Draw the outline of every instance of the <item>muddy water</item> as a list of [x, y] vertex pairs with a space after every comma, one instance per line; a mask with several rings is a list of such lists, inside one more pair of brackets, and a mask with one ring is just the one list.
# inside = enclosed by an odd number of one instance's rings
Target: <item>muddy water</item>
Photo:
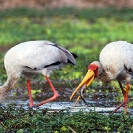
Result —
[[[59, 109], [66, 109], [71, 108], [72, 110], [79, 111], [79, 108], [83, 110], [94, 110], [94, 108], [99, 111], [103, 111], [102, 110], [106, 111], [110, 111], [114, 110], [117, 105], [123, 100], [123, 97], [121, 93], [116, 89], [115, 91], [114, 88], [109, 88], [107, 93], [107, 90], [102, 88], [93, 88], [92, 90], [88, 90], [88, 91], [84, 96], [86, 99], [87, 105], [81, 100], [77, 103], [76, 108], [73, 108], [74, 103], [78, 95], [79, 94], [75, 95], [74, 99], [71, 101], [69, 101], [70, 95], [72, 94], [73, 90], [68, 86], [62, 86], [64, 85], [59, 86], [60, 83], [54, 83], [56, 89], [59, 95], [59, 97], [55, 100], [40, 107], [40, 108]], [[3, 104], [15, 103], [19, 105], [22, 105], [26, 107], [29, 107], [29, 101], [27, 91], [27, 89], [23, 87], [24, 89], [21, 88], [12, 90], [8, 96], [7, 96], [3, 102]], [[31, 86], [34, 94], [33, 95], [34, 102], [35, 104], [39, 102], [47, 99], [53, 96], [53, 94], [51, 90], [47, 84], [45, 83], [42, 84], [38, 86], [33, 84], [32, 86]], [[129, 97], [129, 101], [132, 101], [132, 96], [130, 93]], [[130, 112], [133, 112], [132, 106], [130, 103]], [[39, 89], [39, 93], [38, 91]]]

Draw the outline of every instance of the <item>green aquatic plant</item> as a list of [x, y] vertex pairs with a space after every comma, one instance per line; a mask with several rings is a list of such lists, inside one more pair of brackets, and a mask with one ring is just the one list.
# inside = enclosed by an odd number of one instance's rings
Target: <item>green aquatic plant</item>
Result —
[[82, 132], [86, 133], [91, 132], [96, 132], [100, 133], [107, 132], [105, 133], [118, 132], [131, 132], [133, 131], [133, 127], [132, 125], [133, 121], [133, 117], [129, 115], [120, 114], [110, 115], [106, 115], [95, 112], [91, 112], [85, 113], [80, 111], [75, 113], [72, 113], [68, 110], [61, 110], [58, 112], [51, 112], [50, 113], [48, 109], [37, 109], [29, 108], [25, 109], [21, 106], [18, 107], [14, 104], [12, 104], [5, 107], [6, 106], [0, 106], [0, 123], [1, 121], [0, 127], [0, 131], [1, 133], [10, 132], [18, 132], [16, 133], [25, 132], [27, 133], [32, 132], [47, 132], [62, 133], [62, 132], [66, 133], [77, 132], [75, 133]]

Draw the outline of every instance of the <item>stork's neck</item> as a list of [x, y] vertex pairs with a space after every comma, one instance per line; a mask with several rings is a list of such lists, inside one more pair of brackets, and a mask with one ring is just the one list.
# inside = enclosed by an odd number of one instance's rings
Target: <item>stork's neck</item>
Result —
[[99, 79], [103, 82], [110, 82], [112, 79], [104, 69], [102, 71], [97, 77]]
[[11, 89], [13, 88], [16, 83], [18, 78], [8, 77], [8, 78], [4, 85], [2, 86], [0, 86], [0, 102], [5, 98], [3, 97], [7, 97], [6, 96]]

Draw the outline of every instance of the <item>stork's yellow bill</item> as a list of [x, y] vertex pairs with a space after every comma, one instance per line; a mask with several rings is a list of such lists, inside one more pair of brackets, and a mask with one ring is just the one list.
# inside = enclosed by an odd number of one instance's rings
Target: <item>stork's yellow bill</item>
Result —
[[94, 71], [90, 70], [89, 69], [86, 75], [81, 82], [77, 88], [75, 89], [70, 98], [71, 101], [73, 97], [79, 89], [82, 89], [80, 88], [84, 85], [87, 87], [91, 84], [94, 79], [95, 75]]

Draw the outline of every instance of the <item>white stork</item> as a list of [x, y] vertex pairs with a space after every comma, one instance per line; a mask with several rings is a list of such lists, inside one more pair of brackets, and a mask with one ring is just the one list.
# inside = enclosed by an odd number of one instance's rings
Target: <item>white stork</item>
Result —
[[[107, 44], [104, 48], [103, 48], [100, 54], [99, 59], [101, 61], [95, 61], [91, 63], [88, 67], [88, 71], [86, 75], [82, 81], [72, 94], [70, 98], [70, 100], [71, 100], [77, 91], [81, 88], [82, 88], [82, 91], [86, 89], [96, 77], [102, 81], [103, 82], [107, 82], [107, 83], [113, 80], [117, 80], [122, 91], [122, 92], [124, 99], [122, 103], [118, 106], [117, 107], [112, 113], [116, 112], [120, 107], [124, 105], [125, 106], [124, 108], [125, 112], [127, 111], [128, 95], [128, 91], [130, 86], [130, 82], [133, 76], [133, 45], [125, 41], [118, 41]], [[126, 89], [124, 90], [121, 83], [124, 79], [126, 82]]]
[[[54, 70], [59, 69], [66, 65], [68, 63], [75, 65], [76, 63], [75, 59], [76, 55], [69, 52], [69, 51], [62, 47], [54, 43], [48, 41], [44, 41], [43, 40], [39, 41], [30, 41], [22, 43], [19, 44], [11, 48], [6, 54], [4, 58], [4, 63], [7, 74], [7, 80], [4, 85], [0, 87], [0, 103], [8, 93], [14, 86], [21, 75], [22, 74], [24, 75], [27, 81], [27, 86], [30, 103], [30, 107], [35, 106], [39, 106], [46, 103], [51, 101], [57, 98], [58, 96], [58, 94], [52, 84], [49, 78], [50, 73]], [[36, 105], [34, 105], [31, 93], [30, 82], [30, 78], [37, 74], [42, 74], [46, 79], [52, 90], [54, 94], [53, 97], [50, 98], [44, 101], [43, 101]]]

